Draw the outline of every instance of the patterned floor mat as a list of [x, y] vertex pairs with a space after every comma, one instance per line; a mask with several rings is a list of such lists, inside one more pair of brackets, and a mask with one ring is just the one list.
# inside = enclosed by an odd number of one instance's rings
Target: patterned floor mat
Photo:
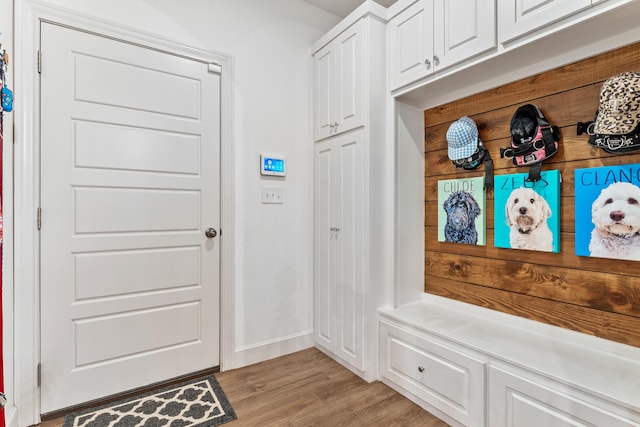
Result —
[[90, 408], [67, 415], [62, 427], [201, 427], [216, 426], [236, 419], [236, 415], [216, 379], [212, 374], [211, 376], [190, 381], [182, 384], [174, 385], [96, 408]]

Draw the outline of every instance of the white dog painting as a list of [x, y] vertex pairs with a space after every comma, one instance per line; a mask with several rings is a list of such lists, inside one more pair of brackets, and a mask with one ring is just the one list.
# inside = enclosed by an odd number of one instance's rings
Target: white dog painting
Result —
[[550, 207], [546, 200], [533, 189], [523, 187], [514, 189], [510, 194], [505, 206], [507, 223], [509, 227], [509, 238], [511, 248], [544, 251], [553, 251], [553, 234], [547, 223], [552, 214]]
[[599, 195], [592, 204], [592, 221], [594, 225], [589, 246], [590, 256], [634, 260], [640, 260], [640, 188], [633, 184], [625, 182], [617, 182], [602, 189]]

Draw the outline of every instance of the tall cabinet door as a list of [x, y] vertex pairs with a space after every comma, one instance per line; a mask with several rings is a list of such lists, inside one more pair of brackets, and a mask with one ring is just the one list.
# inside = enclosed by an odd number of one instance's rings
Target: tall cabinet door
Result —
[[335, 230], [336, 264], [336, 293], [338, 340], [336, 354], [360, 370], [364, 370], [364, 356], [363, 352], [365, 335], [364, 322], [365, 284], [364, 280], [365, 268], [364, 262], [366, 251], [364, 243], [365, 229], [367, 222], [365, 206], [366, 189], [364, 131], [357, 131], [336, 137], [336, 144], [337, 210]]
[[337, 208], [335, 203], [336, 185], [336, 152], [333, 138], [316, 143], [314, 151], [314, 203], [315, 207], [314, 230], [314, 284], [314, 328], [315, 342], [330, 352], [334, 352], [335, 344], [336, 319], [335, 288], [335, 242], [336, 234], [335, 229]]
[[333, 353], [357, 369], [364, 370], [364, 347], [365, 333], [364, 326], [365, 280], [365, 230], [367, 222], [365, 207], [366, 190], [364, 130], [356, 130], [316, 143], [314, 156], [315, 176], [315, 266], [314, 270], [315, 290], [315, 340], [318, 345]]

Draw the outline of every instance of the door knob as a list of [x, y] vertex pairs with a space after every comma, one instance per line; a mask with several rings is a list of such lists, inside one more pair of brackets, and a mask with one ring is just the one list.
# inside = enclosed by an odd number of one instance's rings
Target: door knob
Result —
[[213, 228], [208, 228], [205, 232], [206, 237], [209, 238], [215, 238], [217, 235], [217, 231]]

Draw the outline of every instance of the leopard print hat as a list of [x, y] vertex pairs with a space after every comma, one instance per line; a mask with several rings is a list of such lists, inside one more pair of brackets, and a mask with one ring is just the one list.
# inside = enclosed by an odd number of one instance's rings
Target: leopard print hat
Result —
[[594, 124], [594, 133], [602, 135], [621, 135], [628, 134], [634, 131], [640, 123], [640, 72], [623, 72], [612, 77], [605, 81], [601, 88], [598, 109]]

